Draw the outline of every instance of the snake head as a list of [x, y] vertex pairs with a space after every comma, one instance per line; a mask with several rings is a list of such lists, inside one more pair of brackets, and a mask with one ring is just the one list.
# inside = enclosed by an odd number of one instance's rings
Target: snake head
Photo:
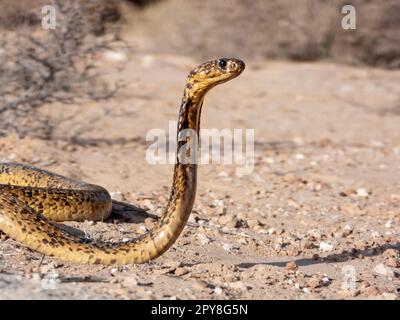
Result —
[[245, 64], [242, 60], [233, 58], [223, 58], [211, 61], [204, 63], [192, 70], [189, 74], [187, 78], [187, 82], [186, 89], [189, 96], [194, 97], [197, 95], [202, 95], [210, 89], [218, 84], [226, 82], [240, 75], [245, 68]]

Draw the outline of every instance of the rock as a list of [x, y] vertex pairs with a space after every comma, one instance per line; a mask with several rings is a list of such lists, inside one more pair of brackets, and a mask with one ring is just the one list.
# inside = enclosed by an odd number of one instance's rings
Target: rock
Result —
[[151, 230], [154, 226], [156, 221], [152, 218], [148, 217], [144, 220], [145, 227], [149, 230]]
[[292, 199], [288, 199], [288, 206], [292, 207], [296, 209], [300, 208], [300, 206], [297, 202]]
[[113, 275], [118, 272], [118, 269], [116, 268], [112, 268], [110, 271], [111, 274]]
[[380, 238], [380, 233], [378, 231], [375, 231], [371, 232], [371, 238]]
[[227, 212], [227, 208], [224, 206], [220, 207], [218, 207], [217, 212], [218, 215], [225, 215]]
[[223, 291], [222, 288], [218, 287], [215, 287], [214, 291], [217, 295], [221, 295]]
[[365, 243], [367, 242], [362, 240], [358, 240], [354, 242], [354, 248], [358, 250], [364, 250], [368, 247], [368, 243]]
[[249, 219], [248, 218], [247, 223], [249, 227], [254, 229], [254, 228], [259, 226], [260, 224], [260, 222], [256, 219]]
[[349, 225], [346, 225], [342, 230], [340, 234], [341, 237], [346, 237], [350, 235], [353, 231], [354, 230], [353, 226]]
[[293, 183], [298, 183], [302, 182], [302, 178], [299, 176], [292, 174], [287, 174], [282, 178], [284, 182]]
[[325, 242], [321, 242], [319, 246], [320, 250], [321, 250], [325, 252], [329, 252], [333, 250], [334, 246], [332, 244]]
[[120, 283], [124, 286], [129, 288], [137, 286], [138, 284], [137, 278], [134, 276], [130, 276], [128, 277], [122, 277], [124, 278], [120, 279]]
[[236, 281], [229, 284], [229, 285], [232, 289], [241, 290], [247, 290], [249, 287], [244, 284], [244, 283], [240, 281]]
[[120, 201], [124, 201], [125, 199], [125, 197], [124, 197], [122, 192], [118, 191], [114, 192], [110, 192], [110, 195], [113, 200]]
[[215, 199], [212, 204], [212, 207], [223, 207], [224, 205], [224, 201], [220, 199]]
[[235, 228], [239, 226], [239, 222], [235, 217], [228, 215], [226, 215], [219, 218], [218, 221], [220, 224], [225, 226], [229, 228]]
[[297, 270], [298, 268], [297, 264], [293, 261], [291, 261], [286, 264], [286, 269], [292, 271]]
[[379, 289], [376, 287], [374, 286], [370, 286], [366, 288], [363, 291], [363, 293], [369, 297], [375, 297], [379, 295], [380, 293]]
[[387, 249], [383, 254], [383, 256], [385, 260], [385, 265], [389, 267], [395, 268], [399, 268], [400, 266], [400, 252], [394, 249]]
[[197, 280], [192, 283], [193, 288], [197, 290], [203, 290], [208, 288], [208, 285], [205, 281], [201, 280]]
[[156, 208], [149, 199], [145, 199], [143, 202], [143, 206], [149, 210], [151, 211], [155, 211], [156, 209]]
[[374, 272], [379, 275], [386, 277], [393, 277], [394, 275], [393, 271], [389, 268], [387, 267], [382, 263], [377, 265], [376, 265], [374, 269]]
[[266, 157], [268, 158], [263, 159], [264, 162], [268, 164], [274, 164], [275, 162], [274, 158], [270, 157]]
[[302, 250], [306, 249], [310, 249], [314, 247], [313, 242], [309, 240], [305, 240], [301, 242], [301, 248]]
[[229, 175], [227, 172], [223, 171], [222, 171], [217, 175], [220, 177], [228, 177]]
[[350, 298], [350, 297], [354, 297], [360, 294], [360, 290], [356, 289], [357, 290], [351, 290], [343, 289], [337, 292], [339, 297], [343, 299]]
[[396, 294], [395, 293], [391, 293], [385, 292], [383, 293], [382, 294], [382, 298], [385, 300], [396, 300], [397, 298]]
[[400, 267], [400, 263], [399, 259], [393, 258], [388, 258], [385, 260], [385, 264], [389, 267], [395, 268], [399, 268]]
[[388, 220], [385, 224], [385, 227], [388, 228], [392, 228], [393, 226], [393, 221], [392, 220]]
[[201, 244], [202, 246], [203, 244], [203, 246], [208, 244], [210, 243], [210, 239], [203, 233], [199, 233], [197, 236], [197, 237], [199, 240]]
[[312, 277], [312, 278], [308, 280], [307, 284], [309, 288], [315, 289], [322, 286], [323, 282], [322, 284], [321, 278], [320, 280], [316, 275], [316, 277]]
[[175, 271], [175, 275], [180, 276], [182, 276], [189, 273], [190, 269], [189, 271], [189, 268], [185, 267], [178, 267]]
[[43, 290], [56, 290], [58, 286], [61, 282], [59, 278], [59, 274], [57, 273], [51, 273], [47, 275], [42, 279], [41, 280], [41, 286]]
[[121, 51], [112, 50], [108, 50], [103, 53], [103, 57], [108, 60], [110, 61], [121, 62], [126, 62], [128, 59], [128, 57], [126, 53]]
[[331, 284], [332, 280], [327, 276], [324, 276], [322, 279], [322, 284], [325, 286], [329, 286], [327, 285]]
[[174, 260], [170, 259], [163, 261], [162, 267], [165, 268], [170, 269], [171, 271], [176, 269], [180, 267], [181, 267], [182, 263], [179, 261]]
[[228, 243], [224, 243], [223, 245], [223, 249], [228, 252], [230, 252], [232, 249], [232, 245]]
[[339, 210], [345, 214], [347, 214], [350, 216], [354, 215], [355, 216], [363, 215], [364, 214], [364, 210], [359, 207], [359, 206], [355, 204], [346, 203], [339, 206]]
[[360, 188], [356, 190], [356, 195], [359, 197], [368, 197], [369, 195], [368, 191], [364, 188]]

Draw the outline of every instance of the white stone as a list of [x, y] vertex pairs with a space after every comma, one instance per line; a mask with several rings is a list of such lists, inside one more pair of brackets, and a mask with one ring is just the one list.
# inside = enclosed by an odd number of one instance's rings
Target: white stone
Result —
[[362, 197], [368, 197], [369, 193], [368, 192], [365, 188], [360, 188], [356, 191], [357, 196]]
[[202, 245], [208, 245], [206, 244], [210, 243], [210, 239], [204, 234], [203, 233], [199, 233], [197, 236], [197, 237]]
[[232, 249], [232, 245], [228, 243], [224, 243], [223, 245], [223, 249], [228, 252], [230, 252]]
[[393, 221], [392, 220], [388, 220], [385, 224], [385, 227], [388, 228], [392, 228], [393, 226]]
[[215, 293], [219, 295], [222, 294], [223, 291], [222, 288], [218, 287], [217, 286], [214, 290]]
[[319, 246], [320, 250], [327, 252], [329, 252], [333, 250], [334, 246], [332, 244], [325, 242], [321, 242]]
[[113, 200], [119, 201], [123, 201], [123, 196], [122, 192], [118, 191], [114, 192], [110, 192], [110, 195]]
[[111, 61], [124, 62], [128, 60], [128, 59], [127, 55], [123, 52], [117, 51], [108, 50], [103, 53], [104, 58]]
[[268, 164], [274, 164], [275, 162], [274, 158], [270, 157], [266, 157], [268, 158], [265, 158], [265, 162]]
[[114, 274], [118, 272], [118, 269], [116, 268], [112, 268], [110, 271], [111, 274]]
[[385, 277], [392, 278], [394, 274], [392, 270], [384, 265], [385, 264], [381, 263], [377, 265], [376, 265], [374, 269], [374, 271], [375, 273]]

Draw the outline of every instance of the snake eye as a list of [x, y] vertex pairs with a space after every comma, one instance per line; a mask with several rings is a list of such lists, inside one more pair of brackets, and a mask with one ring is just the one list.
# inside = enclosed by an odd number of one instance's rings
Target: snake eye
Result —
[[227, 60], [225, 59], [220, 59], [218, 62], [218, 66], [221, 70], [225, 70], [225, 69], [227, 65]]

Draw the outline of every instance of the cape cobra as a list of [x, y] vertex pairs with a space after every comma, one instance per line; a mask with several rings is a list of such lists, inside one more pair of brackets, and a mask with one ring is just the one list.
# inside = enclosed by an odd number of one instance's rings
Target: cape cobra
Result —
[[[190, 130], [198, 135], [200, 127], [200, 117], [204, 96], [213, 87], [237, 77], [245, 68], [245, 63], [238, 59], [223, 58], [202, 64], [190, 72], [187, 79], [178, 119], [177, 154], [170, 197], [166, 209], [153, 229], [138, 238], [125, 242], [114, 243], [102, 242], [90, 243], [86, 240], [69, 234], [59, 228], [54, 222], [73, 220], [77, 221], [92, 220], [105, 220], [110, 216], [112, 209], [112, 201], [109, 193], [103, 187], [74, 180], [41, 169], [18, 163], [0, 163], [0, 231], [31, 249], [41, 253], [77, 263], [116, 264], [144, 263], [161, 255], [175, 242], [185, 226], [193, 207], [196, 192], [197, 176], [196, 148], [197, 144], [190, 143], [193, 137], [181, 133]], [[183, 149], [185, 157], [178, 157]]]

